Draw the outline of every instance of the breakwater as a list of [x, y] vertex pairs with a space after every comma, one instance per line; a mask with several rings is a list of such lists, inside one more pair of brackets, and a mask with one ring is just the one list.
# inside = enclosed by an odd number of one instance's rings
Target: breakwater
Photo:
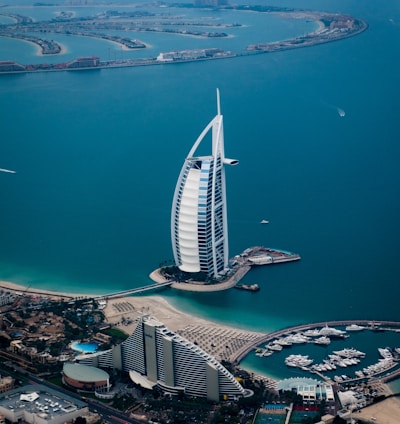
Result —
[[[399, 328], [395, 330], [400, 332], [400, 322], [396, 321], [382, 321], [360, 320], [342, 320], [340, 321], [317, 322], [315, 323], [301, 324], [293, 327], [289, 327], [267, 334], [254, 341], [253, 345], [248, 345], [239, 350], [230, 358], [233, 363], [239, 364], [242, 359], [249, 353], [260, 345], [268, 342], [274, 339], [289, 334], [287, 333], [297, 332], [320, 327], [329, 326], [345, 326], [353, 324], [364, 326], [368, 329], [372, 329], [374, 330], [378, 328], [382, 330], [388, 330], [390, 326]], [[389, 326], [385, 328], [382, 326]]]

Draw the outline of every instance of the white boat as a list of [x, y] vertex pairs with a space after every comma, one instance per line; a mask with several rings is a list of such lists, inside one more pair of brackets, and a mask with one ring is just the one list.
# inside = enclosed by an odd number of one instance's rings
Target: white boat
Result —
[[266, 348], [271, 350], [274, 351], [280, 351], [284, 348], [279, 344], [275, 343], [269, 343], [270, 344], [266, 345]]
[[288, 347], [292, 345], [292, 342], [285, 337], [286, 338], [282, 338], [276, 339], [274, 343], [277, 344], [278, 344], [284, 347]]
[[365, 328], [366, 327], [362, 326], [356, 324], [352, 324], [345, 327], [346, 332], [347, 331], [361, 331], [365, 329]]
[[365, 357], [365, 353], [357, 350], [353, 348], [346, 348], [339, 351], [333, 351], [334, 354], [343, 357], [348, 358], [361, 357]]
[[309, 359], [308, 355], [304, 355], [294, 354], [293, 355], [289, 355], [285, 360], [285, 364], [292, 367], [297, 367], [301, 368], [306, 367], [312, 364], [313, 360]]
[[292, 343], [296, 343], [300, 344], [301, 343], [305, 343], [310, 341], [310, 339], [309, 337], [299, 333], [295, 333], [297, 334], [293, 334], [286, 337], [287, 340]]
[[314, 340], [314, 344], [323, 345], [329, 345], [331, 342], [330, 338], [326, 336], [322, 336]]
[[263, 224], [269, 224], [269, 221], [264, 219], [263, 220], [262, 219], [260, 223]]
[[317, 329], [310, 329], [305, 331], [304, 330], [303, 335], [312, 337], [316, 337], [320, 335], [319, 330]]
[[327, 325], [326, 326], [320, 329], [319, 331], [319, 335], [322, 336], [340, 337], [344, 337], [346, 334], [346, 332], [345, 331], [334, 328]]
[[393, 355], [390, 349], [388, 348], [378, 348], [378, 351], [383, 358], [388, 359], [393, 359]]

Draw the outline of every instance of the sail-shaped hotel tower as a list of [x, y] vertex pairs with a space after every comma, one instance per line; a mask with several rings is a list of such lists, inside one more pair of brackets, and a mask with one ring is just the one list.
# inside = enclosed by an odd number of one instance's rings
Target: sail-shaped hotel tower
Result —
[[[190, 273], [205, 272], [209, 277], [217, 278], [223, 274], [227, 267], [229, 259], [225, 175], [224, 165], [238, 165], [238, 160], [224, 158], [224, 145], [223, 118], [221, 113], [219, 92], [217, 88], [217, 114], [204, 129], [197, 139], [186, 158], [177, 182], [173, 200], [171, 218], [171, 235], [174, 258], [176, 264], [181, 271]], [[207, 134], [211, 130], [212, 145], [211, 154], [206, 156], [195, 156], [196, 151]]]

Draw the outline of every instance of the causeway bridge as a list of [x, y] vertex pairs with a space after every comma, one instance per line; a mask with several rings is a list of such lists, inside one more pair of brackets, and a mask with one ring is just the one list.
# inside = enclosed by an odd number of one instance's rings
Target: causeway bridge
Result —
[[134, 288], [117, 292], [115, 292], [108, 294], [100, 295], [95, 297], [96, 300], [107, 299], [119, 298], [135, 294], [140, 294], [144, 292], [157, 289], [171, 286], [174, 282], [175, 281], [164, 281], [166, 282], [156, 283], [144, 286], [138, 288]]

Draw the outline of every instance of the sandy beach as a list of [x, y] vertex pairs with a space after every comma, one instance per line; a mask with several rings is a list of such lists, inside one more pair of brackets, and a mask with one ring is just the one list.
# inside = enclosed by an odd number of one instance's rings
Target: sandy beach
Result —
[[[254, 332], [235, 328], [217, 323], [182, 312], [171, 305], [167, 300], [160, 296], [130, 296], [114, 299], [109, 299], [104, 310], [106, 321], [130, 335], [134, 330], [140, 317], [144, 315], [151, 315], [161, 322], [171, 330], [196, 344], [218, 360], [234, 360], [238, 353], [250, 347], [256, 347], [265, 335], [265, 333]], [[369, 420], [373, 417], [377, 418], [376, 423], [385, 424], [400, 424], [400, 397], [391, 397], [379, 403], [365, 408], [355, 414], [359, 418]], [[82, 294], [64, 293], [21, 286], [10, 282], [0, 281], [0, 288], [21, 293], [41, 295], [52, 298], [56, 300], [62, 298], [66, 300], [85, 297], [92, 298], [96, 296], [95, 294]], [[276, 390], [277, 381], [266, 376], [257, 375], [256, 378], [264, 380], [266, 386]], [[379, 390], [387, 395], [392, 393], [388, 385], [379, 382]]]
[[70, 293], [53, 290], [55, 291], [33, 288], [35, 287], [26, 286], [6, 281], [0, 280], [0, 289], [29, 294], [36, 294], [45, 296], [49, 297], [60, 298], [66, 298], [70, 299], [75, 298], [88, 297], [92, 298], [98, 295], [94, 294]]
[[125, 332], [131, 334], [135, 328], [138, 320], [142, 315], [148, 314], [154, 317], [161, 322], [168, 328], [185, 338], [195, 343], [209, 353], [219, 360], [232, 360], [239, 351], [255, 344], [265, 335], [261, 333], [238, 329], [210, 321], [184, 313], [175, 308], [171, 305], [163, 298], [159, 296], [148, 296], [146, 297], [127, 297], [109, 300], [104, 311], [108, 322], [112, 323]]
[[366, 423], [387, 424], [400, 424], [400, 397], [390, 397], [376, 404], [374, 404], [364, 408], [358, 412], [353, 414], [353, 418], [358, 419], [363, 419]]
[[[141, 315], [151, 315], [164, 324], [166, 327], [196, 344], [219, 360], [232, 360], [238, 352], [250, 346], [257, 345], [257, 340], [262, 338], [266, 334], [238, 329], [210, 321], [182, 312], [175, 308], [160, 296], [131, 296], [108, 300], [104, 312], [107, 322], [112, 324], [129, 335], [133, 332]], [[63, 298], [67, 300], [72, 298], [93, 297], [97, 295], [64, 293], [20, 286], [10, 282], [0, 281], [0, 288], [21, 293], [47, 296], [56, 299]]]

